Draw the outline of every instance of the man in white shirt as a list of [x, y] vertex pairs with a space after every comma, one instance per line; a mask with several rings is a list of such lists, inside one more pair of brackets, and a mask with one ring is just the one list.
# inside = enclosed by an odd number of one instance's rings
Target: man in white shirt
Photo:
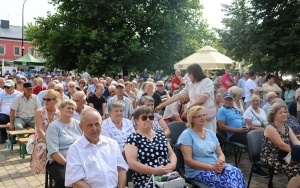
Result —
[[65, 186], [100, 188], [100, 187], [113, 188], [126, 188], [126, 171], [128, 170], [128, 166], [125, 161], [121, 153], [119, 146], [116, 141], [104, 136], [100, 135], [102, 123], [102, 119], [99, 112], [92, 108], [83, 111], [80, 120], [80, 127], [83, 132], [83, 136], [73, 143], [68, 150], [65, 180]]
[[249, 70], [249, 78], [245, 83], [245, 98], [244, 103], [245, 101], [245, 106], [247, 109], [250, 105], [250, 99], [254, 91], [254, 90], [257, 86], [254, 80], [256, 79], [257, 72], [255, 70], [251, 70], [250, 72]]

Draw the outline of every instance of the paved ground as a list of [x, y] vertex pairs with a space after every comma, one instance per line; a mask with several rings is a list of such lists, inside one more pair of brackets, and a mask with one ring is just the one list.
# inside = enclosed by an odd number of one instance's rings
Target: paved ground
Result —
[[[7, 150], [5, 144], [1, 144], [0, 147], [0, 187], [11, 188], [40, 188], [44, 187], [44, 175], [35, 176], [31, 174], [29, 166], [30, 164], [30, 157], [28, 154], [25, 159], [19, 158], [19, 148], [16, 144], [13, 151]], [[244, 152], [241, 159], [239, 166], [241, 168], [245, 178], [247, 182], [250, 171], [251, 165], [248, 158], [247, 153]], [[268, 178], [262, 178], [256, 175], [253, 175], [250, 187], [255, 188], [267, 188]], [[273, 180], [274, 188], [282, 188], [286, 187], [287, 181], [287, 177], [283, 175], [275, 175]], [[234, 158], [231, 156], [226, 158], [228, 163], [234, 164]]]

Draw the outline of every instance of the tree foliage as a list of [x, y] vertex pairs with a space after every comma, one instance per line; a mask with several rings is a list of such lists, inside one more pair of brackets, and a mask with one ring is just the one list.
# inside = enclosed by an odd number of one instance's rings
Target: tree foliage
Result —
[[56, 67], [67, 70], [77, 69], [80, 70], [88, 70], [94, 74], [104, 73], [125, 71], [124, 74], [128, 71], [142, 70], [143, 68], [147, 68], [153, 71], [156, 69], [173, 69], [173, 64], [202, 46], [211, 43], [214, 38], [201, 14], [202, 7], [197, 0], [116, 0], [112, 1], [104, 0], [54, 0], [50, 1], [58, 8], [56, 14], [50, 14], [45, 18], [37, 18], [36, 23], [28, 25], [26, 29], [26, 37], [33, 41], [33, 44], [37, 46], [38, 50], [47, 61], [47, 65], [51, 67]]
[[228, 55], [232, 56], [235, 60], [240, 61], [244, 60], [247, 64], [258, 70], [272, 72], [277, 71], [293, 73], [297, 73], [300, 68], [300, 1], [296, 0], [236, 0], [230, 5], [224, 5], [224, 9], [227, 17], [222, 20], [226, 29], [219, 30], [218, 33], [221, 38], [220, 43], [227, 51]]

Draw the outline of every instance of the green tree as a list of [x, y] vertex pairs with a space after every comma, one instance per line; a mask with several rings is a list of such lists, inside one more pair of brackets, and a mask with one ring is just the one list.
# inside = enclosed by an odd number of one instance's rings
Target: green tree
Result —
[[93, 74], [98, 74], [106, 72], [116, 73], [122, 70], [126, 76], [127, 71], [141, 71], [144, 67], [151, 70], [160, 69], [168, 70], [173, 69], [174, 63], [193, 52], [198, 48], [214, 40], [213, 35], [208, 28], [206, 22], [202, 20], [202, 7], [197, 0], [183, 0], [179, 1], [171, 0], [131, 0], [125, 1], [121, 0], [115, 1], [101, 0], [97, 1], [89, 0], [52, 0], [51, 2], [57, 7], [57, 11], [54, 15], [49, 14], [46, 18], [37, 18], [36, 23], [27, 26], [26, 31], [26, 37], [34, 42], [32, 43], [37, 46], [38, 50], [47, 61], [48, 67], [56, 67], [68, 70], [76, 69], [81, 70], [87, 69]]
[[228, 16], [222, 20], [226, 28], [218, 31], [221, 38], [220, 42], [225, 49], [227, 49], [227, 53], [233, 57], [238, 61], [245, 60], [246, 64], [250, 65], [254, 68], [258, 70], [271, 72], [278, 71], [284, 72], [297, 73], [300, 67], [299, 51], [300, 45], [300, 4], [299, 0], [236, 0], [230, 5], [224, 5], [224, 9]]

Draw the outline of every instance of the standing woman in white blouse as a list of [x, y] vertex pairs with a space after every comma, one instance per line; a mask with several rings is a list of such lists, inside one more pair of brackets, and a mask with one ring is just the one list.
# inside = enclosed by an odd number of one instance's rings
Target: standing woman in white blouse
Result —
[[102, 135], [103, 135], [113, 139], [116, 140], [120, 147], [120, 149], [122, 152], [126, 141], [129, 136], [130, 135], [135, 132], [135, 130], [133, 126], [133, 124], [130, 120], [123, 117], [124, 113], [124, 104], [120, 102], [116, 101], [114, 102], [109, 104], [108, 106], [109, 118], [104, 120], [102, 124], [101, 136]]
[[[210, 110], [216, 109], [214, 106], [214, 85], [212, 81], [208, 78], [207, 78], [199, 64], [191, 64], [187, 69], [187, 73], [192, 82], [192, 83], [187, 85], [185, 89], [182, 90], [179, 94], [172, 97], [165, 102], [157, 106], [156, 111], [160, 110], [164, 107], [180, 99], [185, 97], [189, 97], [190, 101], [189, 109], [190, 108], [197, 105], [204, 106], [207, 110], [212, 109]], [[207, 118], [207, 124], [206, 122], [205, 128], [209, 129], [216, 133], [216, 112], [213, 112], [213, 118], [209, 120]], [[210, 113], [208, 116], [212, 116]]]

